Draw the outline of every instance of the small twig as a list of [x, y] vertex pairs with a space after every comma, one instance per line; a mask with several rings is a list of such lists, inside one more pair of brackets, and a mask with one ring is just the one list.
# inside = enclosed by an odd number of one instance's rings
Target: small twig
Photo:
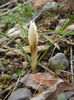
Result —
[[8, 94], [7, 94], [3, 100], [6, 100], [11, 93], [12, 91], [12, 89], [11, 89]]
[[[72, 56], [72, 46], [70, 46], [70, 66], [71, 72], [73, 75], [73, 67]], [[71, 80], [73, 84], [74, 80], [74, 77], [72, 76], [71, 78], [73, 79]]]
[[0, 17], [5, 15], [12, 11], [14, 11], [18, 8], [16, 7], [12, 8], [14, 9], [9, 10], [6, 12], [0, 14]]
[[12, 2], [7, 2], [7, 3], [0, 6], [0, 9], [6, 6], [7, 6], [13, 2], [15, 1], [10, 1]]
[[65, 0], [61, 3], [59, 4], [61, 5], [67, 2], [69, 0]]
[[20, 81], [20, 76], [19, 76], [15, 85], [12, 92], [14, 92], [16, 89]]
[[61, 72], [68, 74], [72, 76], [74, 76], [74, 74], [70, 72], [62, 70], [58, 70]]
[[51, 57], [52, 57], [56, 48], [55, 46], [52, 51]]
[[74, 46], [74, 43], [73, 42], [69, 42], [69, 41], [65, 39], [63, 39], [59, 40], [65, 42], [69, 45], [72, 46]]
[[2, 95], [6, 92], [9, 91], [9, 92], [5, 97], [3, 100], [7, 100], [5, 99], [11, 94], [12, 90], [12, 88], [13, 88], [15, 84], [14, 84], [10, 86], [1, 92], [0, 91], [0, 95]]
[[7, 11], [8, 11], [8, 7], [7, 10], [5, 7], [4, 9], [0, 9], [0, 13]]
[[46, 8], [45, 8], [41, 9], [41, 11], [31, 20], [34, 21], [42, 14], [42, 13]]
[[20, 77], [18, 77], [17, 81], [12, 90], [7, 94], [3, 100], [7, 100], [6, 99], [10, 94], [14, 92], [18, 85], [20, 81]]
[[10, 86], [4, 90], [0, 92], [0, 95], [2, 95], [6, 92], [13, 88], [15, 84], [14, 84]]
[[50, 70], [46, 67], [40, 63], [38, 65], [50, 73], [50, 74], [55, 75], [55, 73], [54, 72]]

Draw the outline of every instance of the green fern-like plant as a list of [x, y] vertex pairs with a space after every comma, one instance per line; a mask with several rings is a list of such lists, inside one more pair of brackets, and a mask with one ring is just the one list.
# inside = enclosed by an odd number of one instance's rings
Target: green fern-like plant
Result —
[[27, 21], [29, 21], [30, 18], [35, 14], [36, 14], [36, 9], [30, 4], [26, 5], [26, 6], [22, 4], [17, 4], [17, 11], [15, 12], [11, 11], [7, 16], [3, 16], [1, 19], [0, 23], [6, 24], [8, 27], [8, 29], [12, 27], [16, 24], [22, 25], [23, 24]]

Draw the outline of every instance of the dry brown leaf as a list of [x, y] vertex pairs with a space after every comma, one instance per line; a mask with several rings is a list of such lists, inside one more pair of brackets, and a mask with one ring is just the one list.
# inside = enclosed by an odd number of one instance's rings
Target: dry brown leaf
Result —
[[[58, 96], [61, 94], [62, 94], [68, 99], [72, 98], [70, 99], [73, 100], [74, 100], [73, 94], [74, 96], [74, 91], [73, 87], [70, 83], [66, 82], [60, 82], [62, 83], [58, 84], [57, 88], [53, 87], [55, 88], [49, 89], [45, 91], [40, 94], [37, 95], [30, 100], [57, 100]], [[66, 91], [67, 89], [68, 91]], [[71, 91], [69, 91], [69, 90], [70, 90]]]
[[73, 85], [67, 82], [60, 82], [62, 83], [58, 84], [57, 89], [63, 92], [65, 91], [74, 89], [74, 87], [72, 86]]
[[45, 4], [47, 0], [35, 0], [31, 1], [31, 4], [33, 4], [35, 8], [39, 9]]
[[35, 74], [27, 74], [21, 79], [21, 83], [22, 82], [26, 85], [24, 86], [31, 87], [33, 89], [35, 89], [41, 91], [45, 90], [49, 88], [57, 87], [57, 85], [61, 82], [63, 82], [63, 80], [58, 77], [56, 77], [48, 73], [37, 73]]

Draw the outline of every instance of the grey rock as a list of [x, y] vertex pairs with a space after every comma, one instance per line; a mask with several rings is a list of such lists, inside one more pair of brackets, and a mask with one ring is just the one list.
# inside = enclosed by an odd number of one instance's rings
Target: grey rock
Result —
[[21, 88], [17, 90], [12, 93], [8, 99], [9, 100], [30, 100], [31, 98], [31, 91], [29, 89], [25, 88]]
[[52, 70], [61, 69], [62, 70], [66, 69], [69, 65], [69, 63], [66, 57], [63, 53], [57, 53], [57, 54], [49, 59], [49, 65]]

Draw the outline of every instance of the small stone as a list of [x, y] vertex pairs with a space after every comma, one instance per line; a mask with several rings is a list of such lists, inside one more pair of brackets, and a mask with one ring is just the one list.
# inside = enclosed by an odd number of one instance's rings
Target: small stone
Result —
[[66, 69], [69, 65], [69, 63], [66, 57], [63, 53], [57, 53], [57, 54], [49, 59], [49, 65], [52, 70], [61, 69], [62, 70]]
[[31, 98], [31, 91], [29, 89], [25, 88], [21, 88], [17, 90], [12, 93], [8, 99], [9, 100], [30, 100]]

